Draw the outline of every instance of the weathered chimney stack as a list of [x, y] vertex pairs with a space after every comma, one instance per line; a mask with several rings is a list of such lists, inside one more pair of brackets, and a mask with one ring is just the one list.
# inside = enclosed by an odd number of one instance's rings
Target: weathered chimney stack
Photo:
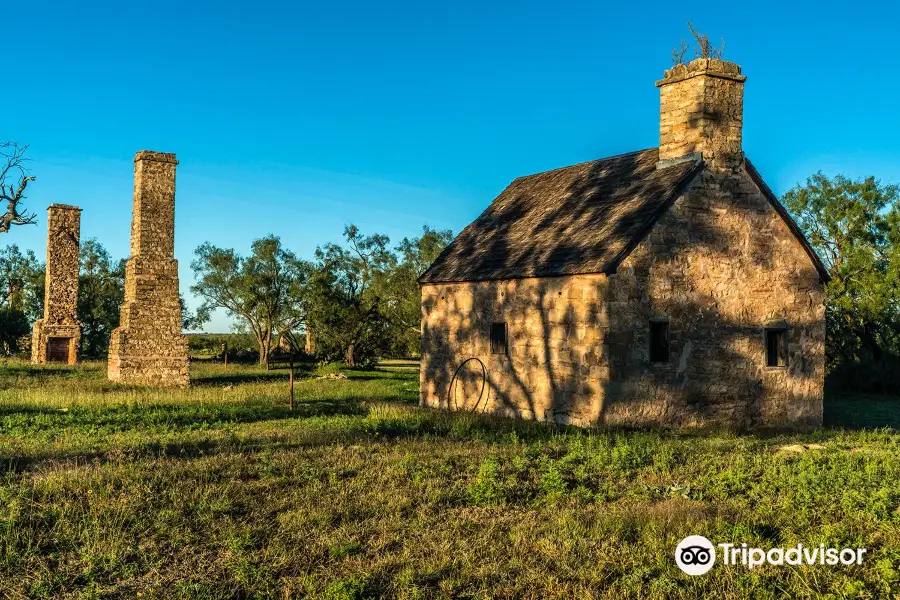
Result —
[[661, 166], [700, 154], [708, 167], [714, 170], [732, 170], [743, 163], [742, 143], [743, 89], [746, 78], [737, 64], [714, 58], [698, 58], [686, 64], [679, 64], [664, 72], [664, 78], [656, 83], [660, 90], [660, 135], [659, 158]]

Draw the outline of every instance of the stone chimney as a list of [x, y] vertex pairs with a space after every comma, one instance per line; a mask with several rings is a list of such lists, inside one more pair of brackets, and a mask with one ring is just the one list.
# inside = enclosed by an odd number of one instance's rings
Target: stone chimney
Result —
[[108, 361], [108, 378], [113, 381], [140, 385], [186, 387], [189, 383], [187, 344], [182, 332], [183, 325], [179, 292], [178, 264], [174, 256], [174, 230], [176, 167], [178, 163], [175, 154], [146, 151], [140, 151], [134, 157], [134, 174], [133, 215], [131, 227], [131, 255], [126, 263], [124, 297], [120, 309], [120, 325], [111, 332]]
[[708, 168], [717, 171], [728, 171], [740, 166], [743, 161], [742, 143], [743, 89], [746, 78], [737, 64], [719, 59], [699, 58], [685, 64], [679, 64], [664, 72], [664, 78], [656, 83], [660, 90], [660, 126], [659, 167], [701, 156]]
[[79, 279], [80, 220], [81, 209], [73, 205], [53, 204], [48, 207], [44, 313], [43, 318], [34, 321], [32, 336], [32, 363], [45, 364], [49, 362], [61, 362], [72, 364], [77, 362], [81, 336], [80, 324], [77, 319], [77, 303]]

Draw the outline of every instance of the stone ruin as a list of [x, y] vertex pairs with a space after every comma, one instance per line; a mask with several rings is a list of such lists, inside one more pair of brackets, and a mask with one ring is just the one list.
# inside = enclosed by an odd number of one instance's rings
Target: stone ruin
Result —
[[177, 262], [174, 258], [174, 218], [176, 154], [141, 151], [135, 155], [135, 175], [131, 237], [131, 255], [126, 264], [125, 298], [120, 310], [120, 326], [112, 331], [109, 350], [108, 376], [111, 381], [158, 386], [185, 387], [189, 384], [187, 343], [182, 331], [182, 321]]
[[[54, 362], [73, 364], [77, 363], [81, 334], [81, 328], [77, 318], [77, 304], [79, 277], [79, 262], [80, 208], [61, 204], [54, 204], [48, 207], [48, 225], [44, 316], [36, 321], [33, 327], [32, 348], [32, 363], [39, 364]], [[11, 297], [14, 291], [10, 288]]]

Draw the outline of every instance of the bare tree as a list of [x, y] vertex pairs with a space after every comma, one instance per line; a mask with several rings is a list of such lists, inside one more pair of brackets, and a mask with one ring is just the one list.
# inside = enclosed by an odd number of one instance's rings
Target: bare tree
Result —
[[684, 63], [684, 55], [688, 49], [688, 45], [683, 39], [678, 47], [672, 50], [672, 54], [673, 64], [677, 65]]
[[[724, 54], [725, 44], [724, 39], [721, 39], [721, 43], [718, 48], [711, 46], [708, 36], [700, 33], [691, 22], [687, 23], [696, 45], [694, 50], [696, 58], [705, 58], [722, 59]], [[685, 41], [682, 41], [680, 47], [672, 50], [673, 64], [684, 64], [684, 56], [689, 47]]]
[[20, 209], [20, 203], [25, 197], [25, 193], [28, 183], [34, 181], [35, 177], [30, 175], [25, 165], [30, 160], [24, 156], [28, 148], [27, 144], [20, 147], [17, 142], [12, 141], [0, 142], [0, 201], [6, 202], [6, 212], [0, 216], [0, 233], [7, 233], [13, 225], [36, 224], [36, 215]]

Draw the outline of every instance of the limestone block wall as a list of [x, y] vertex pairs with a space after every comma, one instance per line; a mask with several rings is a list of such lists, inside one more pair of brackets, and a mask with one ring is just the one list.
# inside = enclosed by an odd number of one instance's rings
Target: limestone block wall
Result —
[[[824, 291], [817, 272], [801, 245], [743, 168], [728, 176], [704, 171], [614, 274], [425, 285], [422, 290], [422, 336], [421, 405], [579, 424], [695, 426], [722, 424], [739, 427], [784, 426], [808, 427], [821, 425], [824, 372]], [[787, 367], [766, 367], [764, 337], [768, 325], [786, 326], [789, 356]], [[670, 351], [667, 363], [649, 363], [650, 321], [655, 319], [669, 322]], [[491, 353], [490, 328], [494, 322], [508, 324], [508, 355]]]
[[[704, 171], [686, 194], [679, 198], [647, 237], [610, 277], [609, 298], [610, 329], [608, 338], [612, 387], [608, 395], [607, 421], [699, 425], [715, 422], [741, 426], [821, 426], [825, 357], [824, 288], [803, 247], [742, 168], [727, 176]], [[666, 364], [649, 363], [649, 320], [668, 319], [670, 334], [670, 360]], [[787, 327], [788, 367], [766, 367], [765, 326]]]
[[80, 219], [81, 209], [75, 206], [54, 204], [48, 207], [48, 222], [44, 315], [34, 323], [32, 338], [32, 363], [39, 364], [56, 362], [77, 363], [81, 331], [77, 316], [77, 306], [79, 275]]
[[109, 351], [108, 374], [110, 380], [147, 385], [184, 387], [189, 384], [187, 345], [182, 329], [177, 262], [174, 258], [174, 216], [176, 159], [174, 154], [142, 151], [135, 156], [135, 179], [131, 236], [131, 255], [126, 264], [125, 298], [120, 310], [120, 326], [112, 331]]
[[[608, 372], [602, 342], [608, 319], [603, 300], [608, 280], [603, 274], [579, 276], [425, 285], [422, 290], [422, 336], [421, 403], [425, 406], [482, 412], [584, 425], [596, 423], [600, 415]], [[507, 325], [508, 351], [504, 354], [491, 353], [490, 324], [503, 322]]]

